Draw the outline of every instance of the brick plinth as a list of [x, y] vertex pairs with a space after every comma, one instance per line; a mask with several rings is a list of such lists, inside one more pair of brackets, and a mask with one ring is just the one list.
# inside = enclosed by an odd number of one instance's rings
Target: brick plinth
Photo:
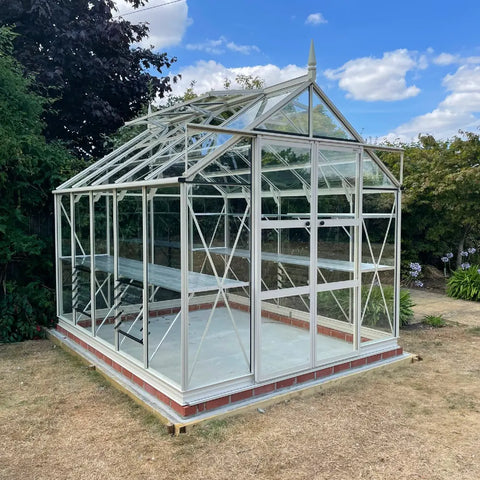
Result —
[[403, 355], [403, 348], [398, 348], [381, 353], [346, 362], [341, 362], [333, 366], [293, 376], [276, 382], [253, 386], [242, 391], [223, 396], [193, 405], [181, 405], [127, 369], [74, 335], [57, 324], [57, 331], [73, 341], [85, 350], [95, 355], [99, 360], [112, 367], [130, 381], [135, 383], [164, 404], [174, 410], [183, 417], [190, 417], [202, 412], [215, 409], [227, 405], [263, 396], [275, 392], [282, 393], [283, 390], [293, 386], [327, 378], [332, 375], [348, 370], [353, 369], [398, 356]]

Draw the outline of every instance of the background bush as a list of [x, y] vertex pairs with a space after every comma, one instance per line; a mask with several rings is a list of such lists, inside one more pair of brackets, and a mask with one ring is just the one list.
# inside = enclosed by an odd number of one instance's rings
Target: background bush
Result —
[[447, 295], [448, 295], [454, 298], [475, 301], [480, 301], [480, 274], [478, 271], [480, 267], [477, 265], [473, 265], [469, 268], [464, 270], [458, 269], [454, 271], [447, 284]]

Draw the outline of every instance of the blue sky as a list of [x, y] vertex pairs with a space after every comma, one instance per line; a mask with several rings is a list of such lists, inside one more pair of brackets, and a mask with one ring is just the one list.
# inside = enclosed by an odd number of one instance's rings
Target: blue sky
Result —
[[[233, 79], [240, 73], [262, 77], [269, 85], [305, 73], [310, 40], [314, 39], [317, 59], [317, 82], [324, 91], [365, 139], [372, 141], [384, 139], [410, 141], [428, 132], [439, 138], [448, 138], [463, 130], [479, 132], [480, 122], [480, 1], [442, 1], [406, 0], [402, 2], [337, 0], [316, 1], [304, 0], [293, 1], [247, 0], [233, 2], [228, 0], [150, 0], [146, 7], [157, 7], [139, 11], [124, 17], [133, 22], [147, 21], [151, 27], [148, 43], [178, 59], [170, 73], [180, 73], [183, 77], [175, 92], [181, 95], [194, 79], [196, 93], [221, 88], [226, 77]], [[116, 0], [121, 14], [130, 12], [124, 0]]]

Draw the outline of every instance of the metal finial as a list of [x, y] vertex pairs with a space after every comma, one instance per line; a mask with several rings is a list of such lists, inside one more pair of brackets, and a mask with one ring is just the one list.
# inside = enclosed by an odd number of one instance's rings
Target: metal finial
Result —
[[308, 73], [311, 79], [314, 80], [316, 79], [316, 59], [315, 55], [314, 42], [312, 38], [311, 42], [308, 60]]

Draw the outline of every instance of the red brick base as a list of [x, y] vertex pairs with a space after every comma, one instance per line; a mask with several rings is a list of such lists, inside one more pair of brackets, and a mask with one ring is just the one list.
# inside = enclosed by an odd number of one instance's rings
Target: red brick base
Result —
[[301, 384], [305, 382], [321, 379], [342, 371], [356, 368], [382, 360], [398, 356], [403, 354], [403, 348], [398, 348], [379, 354], [371, 355], [363, 358], [341, 363], [327, 368], [322, 368], [312, 372], [294, 376], [290, 378], [264, 385], [251, 387], [243, 391], [228, 395], [193, 405], [181, 405], [176, 402], [113, 360], [63, 328], [57, 324], [57, 331], [69, 338], [87, 351], [93, 354], [99, 359], [119, 372], [131, 381], [133, 381], [147, 392], [155, 397], [164, 404], [171, 408], [184, 417], [188, 417], [198, 413], [218, 408], [222, 406], [261, 396], [276, 391], [280, 393], [282, 389]]

